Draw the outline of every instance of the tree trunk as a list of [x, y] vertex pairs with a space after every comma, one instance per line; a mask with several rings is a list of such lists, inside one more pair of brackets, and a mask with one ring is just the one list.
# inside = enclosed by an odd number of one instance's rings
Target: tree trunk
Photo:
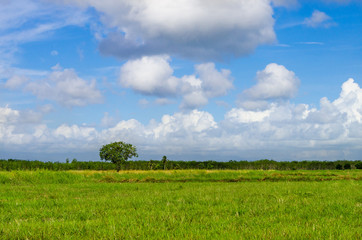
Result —
[[116, 164], [116, 168], [117, 172], [119, 172], [121, 168], [121, 164], [119, 162]]

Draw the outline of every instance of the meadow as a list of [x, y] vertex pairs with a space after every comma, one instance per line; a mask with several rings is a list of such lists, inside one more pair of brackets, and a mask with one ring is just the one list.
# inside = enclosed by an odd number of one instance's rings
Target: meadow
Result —
[[0, 239], [361, 239], [362, 213], [362, 170], [287, 171], [238, 170], [182, 170], [160, 171], [122, 171], [118, 173], [111, 171], [4, 171], [0, 172]]

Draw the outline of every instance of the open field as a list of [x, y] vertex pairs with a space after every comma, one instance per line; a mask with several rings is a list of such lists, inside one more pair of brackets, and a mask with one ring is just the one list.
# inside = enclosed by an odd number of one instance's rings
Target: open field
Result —
[[0, 239], [360, 239], [362, 222], [362, 170], [334, 171], [234, 171], [179, 170], [181, 171], [130, 171], [117, 173], [113, 172], [85, 171], [24, 171], [0, 172]]

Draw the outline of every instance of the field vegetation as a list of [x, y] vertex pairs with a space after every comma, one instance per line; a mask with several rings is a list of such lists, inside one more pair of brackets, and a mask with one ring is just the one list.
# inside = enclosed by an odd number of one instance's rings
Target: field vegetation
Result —
[[362, 211], [361, 170], [281, 171], [267, 170], [192, 170], [122, 171], [118, 173], [114, 171], [58, 171], [38, 170], [36, 171], [0, 171], [0, 239], [361, 239]]
[[280, 162], [266, 159], [255, 161], [237, 161], [231, 160], [227, 162], [209, 161], [180, 161], [168, 160], [165, 155], [161, 160], [151, 160], [147, 161], [143, 160], [131, 161], [123, 161], [120, 166], [111, 162], [93, 161], [77, 161], [77, 159], [70, 160], [68, 159], [64, 162], [51, 162], [20, 160], [14, 159], [0, 160], [0, 171], [5, 170], [9, 171], [14, 170], [34, 170], [38, 169], [57, 170], [116, 170], [118, 166], [121, 170], [158, 170], [189, 169], [210, 169], [223, 170], [227, 169], [238, 170], [244, 169], [253, 170], [335, 170], [362, 169], [362, 160], [348, 161], [349, 160], [330, 161], [290, 161]]

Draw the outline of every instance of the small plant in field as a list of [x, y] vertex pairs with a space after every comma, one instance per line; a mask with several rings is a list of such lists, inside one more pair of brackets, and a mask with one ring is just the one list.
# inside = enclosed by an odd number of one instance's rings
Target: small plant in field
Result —
[[119, 141], [121, 142], [115, 142], [102, 146], [102, 147], [99, 154], [102, 161], [103, 160], [110, 161], [116, 165], [116, 169], [118, 173], [121, 169], [121, 165], [125, 163], [128, 159], [134, 157], [138, 157], [138, 155], [136, 152], [136, 147], [131, 144], [129, 144]]

